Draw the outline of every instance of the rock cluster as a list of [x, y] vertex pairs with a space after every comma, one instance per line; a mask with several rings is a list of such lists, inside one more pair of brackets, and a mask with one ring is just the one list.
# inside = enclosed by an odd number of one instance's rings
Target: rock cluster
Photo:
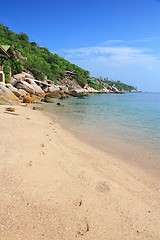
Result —
[[36, 80], [32, 74], [26, 72], [22, 72], [22, 73], [14, 75], [14, 76], [11, 81], [11, 84], [6, 84], [2, 82], [0, 82], [0, 104], [9, 104], [22, 102], [25, 103], [35, 103], [40, 101], [44, 101], [49, 103], [53, 102], [53, 98], [61, 98], [59, 99], [70, 97], [68, 96], [78, 97], [82, 97], [87, 95], [90, 93], [97, 93], [101, 92], [102, 93], [115, 92], [119, 91], [117, 89], [113, 89], [103, 88], [103, 90], [102, 91], [98, 91], [86, 85], [82, 88], [79, 84], [73, 81], [65, 80], [65, 78], [63, 82], [60, 82], [60, 85], [56, 85], [50, 80], [46, 79], [42, 81]]

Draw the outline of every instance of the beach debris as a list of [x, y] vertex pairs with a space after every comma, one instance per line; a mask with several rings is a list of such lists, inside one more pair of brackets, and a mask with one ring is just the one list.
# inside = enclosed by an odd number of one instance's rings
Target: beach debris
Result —
[[34, 105], [33, 110], [44, 110], [42, 109], [44, 108], [35, 106]]
[[5, 112], [3, 113], [5, 113], [13, 115], [20, 115], [16, 113], [15, 112], [15, 108], [11, 107], [7, 107], [6, 109], [5, 107]]
[[41, 147], [44, 147], [44, 144], [41, 144]]
[[18, 116], [19, 114], [12, 112], [5, 111], [4, 113], [12, 115]]
[[21, 103], [21, 106], [24, 107], [28, 107], [28, 104], [26, 103]]
[[4, 111], [15, 112], [15, 109], [12, 107], [8, 107], [4, 109], [6, 110]]

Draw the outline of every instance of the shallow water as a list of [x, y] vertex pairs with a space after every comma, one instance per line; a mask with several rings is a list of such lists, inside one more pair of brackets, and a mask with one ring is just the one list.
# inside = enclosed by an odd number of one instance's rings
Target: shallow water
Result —
[[[49, 114], [55, 113], [62, 126], [71, 131], [77, 136], [90, 143], [98, 148], [119, 156], [124, 160], [135, 162], [139, 162], [141, 165], [145, 165], [144, 160], [150, 164], [152, 162], [157, 167], [158, 161], [160, 164], [160, 156], [159, 158], [160, 150], [160, 93], [131, 93], [129, 94], [97, 94], [82, 98], [72, 98], [61, 100], [55, 100], [54, 104], [47, 104], [47, 110], [51, 113]], [[61, 102], [65, 107], [57, 107], [56, 102]]]
[[111, 134], [115, 135], [118, 137], [128, 140], [132, 139], [147, 144], [151, 145], [157, 148], [160, 148], [160, 93], [133, 93], [129, 94], [106, 94], [92, 95], [83, 99], [77, 98], [71, 98], [60, 101], [66, 106], [62, 107], [57, 107], [56, 104], [48, 105], [48, 108], [52, 111], [56, 112], [59, 116], [63, 116], [63, 118], [68, 119], [68, 123], [72, 123], [72, 127], [75, 125], [85, 129], [88, 128], [91, 130], [104, 135]]

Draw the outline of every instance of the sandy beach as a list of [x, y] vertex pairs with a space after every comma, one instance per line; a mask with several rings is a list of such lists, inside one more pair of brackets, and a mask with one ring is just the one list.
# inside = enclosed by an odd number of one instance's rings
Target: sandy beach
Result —
[[76, 239], [93, 240], [160, 240], [160, 179], [154, 175], [150, 175], [142, 169], [123, 161], [91, 146], [77, 138], [73, 134], [62, 128], [58, 122], [52, 120], [41, 111], [33, 110], [32, 108], [21, 106], [14, 106], [16, 112], [12, 113], [4, 111], [7, 106], [0, 106], [0, 127], [1, 131], [0, 138], [0, 218], [0, 240], [39, 240], [43, 239], [48, 240], [72, 240]]

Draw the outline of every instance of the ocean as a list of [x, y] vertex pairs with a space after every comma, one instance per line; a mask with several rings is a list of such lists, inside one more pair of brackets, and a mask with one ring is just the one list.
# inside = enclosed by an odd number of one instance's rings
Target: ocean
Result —
[[[140, 153], [148, 153], [147, 158], [157, 158], [157, 157], [160, 152], [160, 93], [126, 93], [124, 94], [95, 94], [82, 98], [70, 98], [62, 100], [55, 100], [54, 104], [47, 104], [47, 108], [50, 112], [54, 112], [62, 126], [71, 131], [77, 136], [106, 151], [110, 150], [111, 153], [129, 152], [134, 153], [137, 151]], [[55, 103], [59, 102], [65, 106], [58, 106]], [[137, 154], [136, 156], [140, 158], [141, 154]], [[157, 153], [155, 157], [153, 153]]]

